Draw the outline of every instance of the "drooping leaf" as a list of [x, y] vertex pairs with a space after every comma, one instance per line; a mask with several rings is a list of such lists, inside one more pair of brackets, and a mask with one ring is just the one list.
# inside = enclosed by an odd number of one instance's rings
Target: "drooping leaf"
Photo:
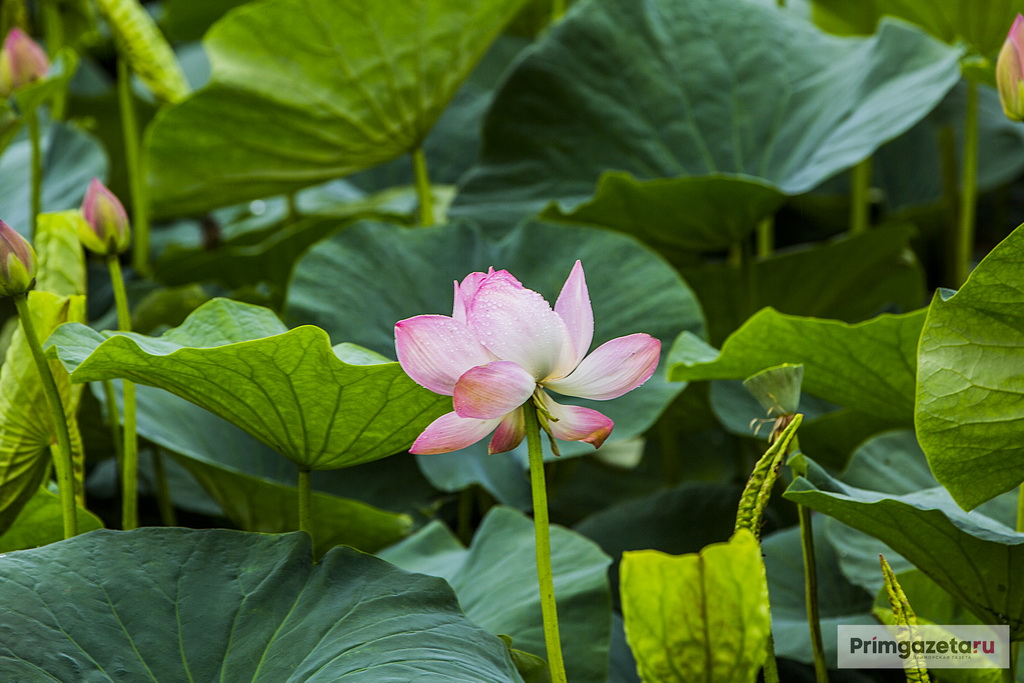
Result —
[[[61, 503], [58, 495], [51, 492], [44, 486], [39, 488], [20, 511], [10, 528], [0, 534], [0, 553], [37, 547], [64, 540], [64, 533]], [[76, 514], [78, 534], [103, 528], [103, 523], [99, 518], [84, 508], [79, 507]]]
[[182, 325], [157, 338], [131, 333], [99, 333], [82, 325], [62, 327], [48, 342], [71, 373], [71, 381], [82, 382], [119, 378], [165, 389], [231, 421], [300, 466], [309, 469], [335, 469], [381, 458], [405, 449], [423, 428], [446, 410], [443, 400], [410, 381], [397, 363], [349, 364], [339, 358], [324, 331], [311, 326], [288, 330], [269, 309], [216, 298], [193, 312]]
[[951, 594], [987, 624], [1009, 624], [1012, 639], [1024, 638], [1024, 587], [1018, 579], [1024, 570], [1024, 535], [980, 513], [967, 514], [960, 509], [945, 489], [935, 488], [904, 494], [888, 494], [851, 487], [837, 481], [818, 468], [811, 468], [808, 479], [796, 479], [785, 495], [789, 499], [823, 513], [879, 539], [908, 560]]
[[[510, 635], [516, 648], [545, 657], [534, 549], [534, 530], [532, 522], [516, 510], [496, 506], [488, 513], [478, 530], [469, 549], [464, 549], [447, 528], [435, 521], [401, 544], [379, 553], [381, 557], [405, 569], [442, 577], [453, 587], [466, 614], [471, 620], [489, 632]], [[604, 681], [607, 672], [610, 625], [610, 597], [606, 571], [610, 560], [594, 544], [575, 533], [556, 526], [551, 529], [552, 567], [566, 667], [569, 681]]]
[[758, 310], [769, 305], [786, 314], [839, 319], [848, 323], [860, 322], [895, 304], [902, 310], [917, 309], [926, 303], [923, 269], [909, 248], [915, 230], [905, 225], [895, 225], [856, 236], [840, 238], [834, 241], [780, 252], [752, 261], [746, 271], [723, 264], [710, 264], [681, 270], [684, 276], [702, 302], [716, 302], [707, 309], [709, 341], [719, 344]]
[[746, 683], [755, 681], [765, 657], [765, 647], [770, 631], [767, 584], [759, 544], [747, 530], [740, 530], [729, 542], [708, 546], [697, 554], [673, 556], [650, 550], [628, 552], [624, 555], [622, 573], [623, 612], [627, 639], [637, 660], [638, 671], [644, 681], [666, 683]]
[[[594, 346], [616, 337], [641, 331], [661, 339], [664, 347], [680, 329], [702, 333], [702, 314], [690, 290], [671, 267], [643, 246], [623, 236], [593, 229], [526, 223], [498, 239], [487, 238], [476, 227], [460, 224], [412, 230], [383, 224], [359, 224], [317, 245], [297, 264], [287, 298], [287, 318], [294, 323], [313, 323], [327, 330], [333, 337], [346, 339], [393, 358], [395, 322], [425, 313], [451, 315], [453, 282], [474, 271], [485, 271], [490, 267], [509, 269], [523, 284], [554, 302], [575, 260], [583, 262], [595, 316]], [[457, 490], [479, 482], [504, 503], [522, 508], [529, 504], [529, 487], [525, 476], [525, 444], [511, 455], [487, 455], [485, 442], [456, 453], [420, 457], [420, 461], [431, 483], [445, 491]], [[645, 431], [682, 388], [666, 382], [659, 371], [642, 387], [610, 402], [577, 401], [604, 412], [616, 422], [611, 440], [635, 437]], [[561, 445], [562, 456], [593, 452], [590, 445], [574, 442]]]
[[[55, 431], [49, 407], [35, 363], [20, 324], [15, 332], [0, 370], [0, 533], [9, 528], [23, 507], [37, 492], [49, 467], [51, 446], [56, 447]], [[43, 291], [31, 291], [28, 301], [37, 334], [43, 339], [61, 323], [85, 320], [83, 296], [62, 297]], [[50, 365], [61, 397], [67, 419], [73, 424], [77, 404], [67, 373], [59, 362], [51, 360]], [[79, 456], [75, 458], [76, 480], [80, 482], [83, 464], [81, 440], [77, 429], [70, 429], [73, 452]]]
[[158, 117], [147, 135], [155, 213], [162, 216], [196, 213], [250, 199], [293, 191], [388, 161], [418, 148], [458, 88], [494, 38], [522, 4], [522, 0], [417, 0], [396, 5], [345, 0], [274, 0], [238, 7], [206, 33], [204, 46], [212, 65], [211, 85]]
[[[583, 4], [536, 45], [507, 78], [485, 123], [483, 155], [458, 195], [452, 215], [506, 223], [541, 210], [554, 198], [566, 213], [594, 195], [594, 185], [605, 170], [621, 171], [640, 181], [668, 178], [715, 176], [716, 192], [682, 192], [671, 212], [663, 211], [654, 227], [630, 225], [641, 234], [664, 234], [675, 215], [687, 215], [683, 225], [700, 224], [704, 236], [722, 219], [722, 200], [726, 198], [724, 222], [732, 236], [746, 213], [763, 204], [764, 192], [801, 193], [857, 162], [925, 116], [959, 78], [958, 49], [949, 47], [904, 23], [888, 22], [869, 39], [841, 39], [826, 35], [796, 15], [758, 2], [660, 1], [643, 3], [620, 0]], [[619, 183], [613, 198], [606, 186], [586, 211], [590, 220], [617, 227], [625, 203], [640, 207], [651, 189], [633, 181]], [[601, 220], [605, 209], [612, 222]]]
[[97, 531], [46, 547], [5, 555], [0, 580], [0, 677], [9, 680], [71, 680], [109, 679], [113, 671], [122, 679], [286, 681], [387, 680], [520, 681], [503, 643], [466, 620], [450, 588], [437, 578], [407, 574], [375, 558], [347, 548], [336, 548], [314, 566], [306, 534], [266, 535], [230, 531], [147, 528], [129, 532]]
[[[42, 205], [44, 211], [51, 212], [77, 208], [92, 177], [105, 178], [107, 161], [104, 151], [95, 139], [72, 125], [60, 122], [44, 122], [41, 126], [43, 166]], [[5, 179], [0, 185], [0, 214], [7, 223], [26, 236], [29, 224], [31, 181], [30, 143], [24, 128], [0, 158], [0, 177]]]
[[1024, 482], [1024, 309], [1024, 277], [1021, 273], [1021, 263], [1024, 258], [1024, 228], [1017, 228], [978, 265], [960, 291], [950, 297], [939, 291], [933, 300], [921, 334], [915, 427], [935, 477], [964, 509], [970, 509]]
[[638, 180], [625, 172], [606, 172], [599, 177], [594, 197], [570, 210], [563, 210], [557, 203], [550, 206], [540, 215], [546, 219], [607, 227], [631, 234], [653, 246], [702, 251], [726, 249], [744, 239], [758, 222], [774, 213], [784, 202], [785, 196], [777, 186], [753, 177], [718, 175], [666, 179]]
[[725, 341], [720, 353], [689, 332], [681, 335], [674, 344], [669, 357], [669, 375], [672, 380], [742, 379], [764, 369], [786, 363], [799, 363], [805, 365], [804, 388], [810, 393], [843, 406], [881, 417], [906, 421], [912, 420], [917, 342], [924, 319], [924, 310], [901, 315], [884, 314], [865, 322], [851, 325], [838, 321], [785, 315], [767, 307], [755, 315]]

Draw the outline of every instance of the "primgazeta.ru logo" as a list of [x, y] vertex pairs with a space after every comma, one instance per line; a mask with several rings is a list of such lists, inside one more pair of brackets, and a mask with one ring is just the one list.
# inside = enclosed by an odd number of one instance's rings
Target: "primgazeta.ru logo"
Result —
[[923, 625], [907, 627], [889, 626], [840, 626], [838, 628], [838, 668], [927, 668], [931, 669], [954, 668], [1009, 668], [1009, 626]]

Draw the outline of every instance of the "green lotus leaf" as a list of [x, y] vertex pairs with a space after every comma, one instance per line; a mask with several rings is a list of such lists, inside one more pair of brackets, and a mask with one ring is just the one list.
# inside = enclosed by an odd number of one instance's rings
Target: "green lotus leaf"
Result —
[[419, 147], [441, 113], [484, 52], [524, 0], [415, 0], [397, 5], [356, 0], [272, 0], [240, 6], [215, 24], [203, 39], [213, 69], [210, 85], [157, 117], [146, 134], [154, 212], [160, 216], [193, 214], [251, 199], [294, 191], [394, 159]]
[[1019, 580], [1024, 568], [1024, 535], [985, 515], [975, 512], [968, 515], [954, 501], [946, 490], [939, 487], [902, 494], [890, 494], [848, 486], [834, 479], [819, 468], [811, 467], [806, 478], [797, 479], [786, 492], [786, 498], [815, 510], [877, 538], [912, 563], [948, 592], [986, 624], [1009, 624], [1011, 639], [1024, 639], [1024, 587]]
[[413, 383], [396, 363], [351, 364], [341, 359], [324, 331], [308, 325], [288, 331], [270, 309], [216, 298], [197, 309], [181, 325], [156, 338], [132, 333], [108, 332], [101, 334], [83, 325], [64, 326], [46, 343], [66, 366], [74, 383], [120, 378], [170, 391], [234, 423], [304, 469], [333, 469], [375, 460], [406, 449], [428, 423], [450, 408], [450, 403]]
[[[61, 503], [58, 495], [49, 491], [46, 487], [40, 487], [20, 511], [10, 528], [0, 534], [0, 553], [37, 547], [64, 540], [63, 517]], [[80, 506], [77, 511], [77, 530], [79, 534], [103, 528], [103, 523], [98, 517]]]
[[915, 425], [923, 449], [936, 478], [966, 510], [972, 508], [1024, 482], [1024, 314], [1024, 277], [1020, 271], [1024, 254], [1024, 228], [1019, 227], [988, 254], [957, 293], [937, 292], [928, 310], [922, 333], [918, 358], [917, 403]]
[[805, 391], [848, 408], [885, 418], [909, 422], [912, 418], [917, 344], [925, 310], [899, 315], [885, 314], [853, 326], [839, 321], [784, 315], [769, 307], [756, 314], [726, 340], [720, 352], [690, 333], [683, 333], [674, 344], [669, 356], [669, 377], [674, 380], [743, 379], [764, 369], [787, 363], [803, 364], [805, 368], [803, 386]]
[[369, 683], [383, 681], [521, 681], [503, 643], [471, 623], [462, 613], [450, 588], [440, 579], [405, 573], [382, 561], [349, 548], [336, 548], [314, 565], [307, 534], [267, 535], [221, 530], [147, 528], [129, 532], [96, 531], [38, 549], [5, 554], [0, 579], [0, 680], [17, 681], [149, 680], [200, 681], [348, 681]]
[[[465, 549], [443, 524], [434, 522], [403, 542], [378, 555], [404, 569], [442, 577], [451, 585], [468, 617], [487, 631], [511, 636], [514, 648], [545, 657], [545, 648], [536, 570], [533, 522], [516, 510], [498, 506], [489, 511], [478, 529], [469, 548]], [[567, 674], [571, 681], [604, 681], [607, 673], [611, 599], [607, 577], [608, 557], [590, 541], [571, 531], [556, 526], [551, 529], [552, 567]]]
[[[860, 161], [922, 119], [958, 81], [960, 48], [950, 47], [904, 22], [888, 21], [871, 38], [839, 38], [825, 34], [796, 14], [748, 0], [661, 0], [639, 3], [629, 0], [582, 3], [515, 65], [499, 92], [485, 122], [482, 158], [465, 180], [449, 215], [506, 225], [558, 202], [546, 215], [577, 215], [595, 224], [625, 230], [653, 243], [708, 248], [745, 236], [783, 195], [801, 194]], [[594, 189], [605, 170], [617, 173], [607, 177]]]

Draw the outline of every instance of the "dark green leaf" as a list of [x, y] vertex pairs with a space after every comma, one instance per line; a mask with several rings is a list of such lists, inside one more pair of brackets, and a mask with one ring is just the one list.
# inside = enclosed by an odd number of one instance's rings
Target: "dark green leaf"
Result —
[[160, 680], [227, 681], [401, 681], [413, 679], [447, 681], [520, 681], [502, 642], [478, 629], [462, 615], [451, 589], [437, 578], [406, 574], [377, 559], [347, 548], [335, 549], [314, 566], [306, 534], [266, 535], [230, 531], [147, 528], [129, 532], [97, 531], [47, 547], [5, 555], [0, 580], [0, 677], [11, 681]]

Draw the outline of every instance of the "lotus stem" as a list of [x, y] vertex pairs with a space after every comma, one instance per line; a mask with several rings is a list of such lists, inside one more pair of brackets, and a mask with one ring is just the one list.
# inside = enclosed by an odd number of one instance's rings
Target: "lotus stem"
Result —
[[860, 235], [866, 233], [870, 227], [870, 192], [872, 173], [872, 158], [869, 156], [851, 169], [851, 196], [850, 235]]
[[[122, 529], [129, 530], [137, 528], [138, 524], [138, 442], [136, 430], [136, 397], [135, 384], [128, 380], [123, 380], [123, 456], [122, 479]], [[131, 320], [124, 280], [119, 260], [115, 253], [106, 257], [114, 294], [119, 329], [123, 331], [131, 331]]]
[[546, 650], [552, 683], [567, 683], [566, 673], [561, 649], [551, 559], [549, 520], [542, 445], [536, 407], [531, 400], [523, 405], [528, 450], [535, 531], [536, 558]]
[[58, 389], [50, 367], [43, 353], [31, 315], [26, 293], [13, 295], [19, 319], [38, 371], [50, 411], [56, 434], [58, 450], [54, 458], [54, 465], [58, 481], [62, 514], [64, 539], [70, 538], [77, 534], [77, 514], [70, 435], [66, 419], [66, 415]]
[[111, 435], [115, 451], [116, 462], [119, 468], [123, 467], [123, 446], [119, 413], [113, 382], [112, 380], [106, 380], [102, 382], [104, 392], [104, 396], [108, 418], [110, 422]]
[[756, 234], [756, 254], [758, 257], [765, 258], [772, 255], [774, 248], [774, 216], [768, 216], [758, 223]]
[[149, 262], [149, 233], [148, 198], [144, 177], [143, 160], [140, 153], [138, 125], [132, 97], [130, 68], [127, 61], [123, 56], [118, 58], [118, 75], [117, 82], [119, 107], [122, 123], [122, 130], [125, 149], [125, 157], [131, 196], [133, 240], [132, 265], [136, 272], [148, 277], [151, 272]]
[[29, 241], [35, 239], [38, 216], [42, 210], [42, 176], [43, 172], [40, 129], [38, 113], [34, 107], [30, 107], [25, 113], [31, 149], [31, 184], [30, 207], [30, 230]]
[[418, 147], [412, 154], [416, 189], [419, 203], [419, 221], [421, 226], [430, 226], [434, 224], [434, 213], [431, 186], [426, 159], [422, 147]]
[[979, 129], [978, 122], [978, 83], [968, 80], [964, 133], [964, 146], [961, 182], [961, 194], [954, 252], [955, 256], [953, 277], [955, 288], [959, 288], [967, 279], [973, 252], [975, 220], [977, 196], [978, 144]]
[[162, 449], [154, 447], [152, 456], [156, 495], [162, 524], [166, 526], [177, 526], [176, 514], [170, 492]]
[[816, 678], [817, 683], [828, 683], [828, 674], [823, 642], [820, 626], [820, 615], [818, 599], [818, 587], [816, 565], [816, 557], [814, 544], [811, 511], [800, 504], [798, 508], [803, 555], [805, 586], [805, 594]]
[[300, 467], [298, 470], [298, 501], [299, 529], [306, 532], [313, 539], [313, 533], [311, 507], [312, 498], [311, 481], [311, 474], [310, 470]]

